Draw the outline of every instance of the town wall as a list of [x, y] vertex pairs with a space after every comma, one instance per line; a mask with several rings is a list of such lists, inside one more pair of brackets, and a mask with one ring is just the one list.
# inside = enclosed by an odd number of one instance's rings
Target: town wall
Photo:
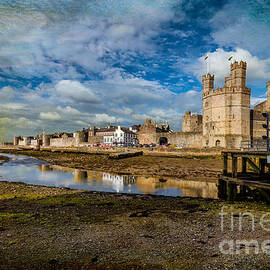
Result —
[[74, 137], [70, 137], [64, 136], [61, 138], [50, 138], [50, 146], [55, 147], [66, 147], [75, 146], [75, 139]]

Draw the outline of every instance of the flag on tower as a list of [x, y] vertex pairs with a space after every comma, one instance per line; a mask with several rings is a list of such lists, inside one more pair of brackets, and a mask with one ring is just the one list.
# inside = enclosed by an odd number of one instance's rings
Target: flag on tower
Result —
[[228, 59], [229, 62], [233, 57], [234, 56], [230, 56]]

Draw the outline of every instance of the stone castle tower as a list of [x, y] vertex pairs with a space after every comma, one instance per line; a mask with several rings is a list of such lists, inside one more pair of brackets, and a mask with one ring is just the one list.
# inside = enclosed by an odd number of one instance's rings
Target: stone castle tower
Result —
[[246, 139], [250, 139], [250, 97], [251, 89], [246, 87], [246, 69], [247, 67], [246, 62], [241, 61], [241, 63], [235, 62], [231, 64], [230, 76], [225, 78], [225, 87], [214, 89], [214, 75], [208, 74], [203, 76], [202, 80], [203, 82], [203, 145], [210, 147], [218, 146], [230, 148], [233, 148], [240, 145], [241, 141]]
[[191, 114], [191, 111], [186, 111], [182, 118], [182, 131], [185, 132], [202, 132], [202, 115], [196, 114]]

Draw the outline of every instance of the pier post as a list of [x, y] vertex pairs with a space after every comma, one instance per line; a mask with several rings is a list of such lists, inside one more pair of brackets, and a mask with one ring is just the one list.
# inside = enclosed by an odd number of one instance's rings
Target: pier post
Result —
[[237, 178], [237, 157], [232, 155], [232, 176], [233, 178]]
[[227, 153], [225, 154], [224, 152], [223, 157], [223, 175], [226, 176], [228, 172], [228, 157]]
[[265, 174], [265, 170], [266, 160], [264, 159], [259, 159], [259, 163], [260, 175], [261, 175]]
[[244, 157], [242, 159], [242, 173], [246, 173], [247, 171], [247, 159], [248, 158]]

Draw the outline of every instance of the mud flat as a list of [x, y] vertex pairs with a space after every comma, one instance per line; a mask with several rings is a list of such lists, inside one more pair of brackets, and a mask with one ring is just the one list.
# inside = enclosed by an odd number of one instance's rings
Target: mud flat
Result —
[[[270, 206], [264, 203], [252, 202], [229, 202], [218, 200], [182, 197], [167, 197], [147, 195], [131, 195], [115, 193], [91, 192], [5, 182], [0, 183], [0, 269], [159, 269], [270, 269], [270, 257], [260, 249], [257, 255], [251, 247], [250, 254], [246, 254], [243, 245], [237, 250], [234, 245], [233, 255], [223, 254], [218, 246], [225, 239], [235, 242], [240, 239], [258, 241], [260, 247], [264, 240], [270, 239], [269, 233], [260, 226], [259, 222], [262, 215], [270, 212]], [[13, 154], [29, 155], [58, 165], [84, 169], [93, 168], [102, 170], [111, 168], [117, 172], [141, 174], [139, 172], [151, 174], [160, 172], [166, 175], [182, 174], [183, 178], [192, 176], [198, 179], [207, 175], [209, 179], [214, 179], [221, 166], [221, 160], [217, 158], [202, 158], [189, 156], [185, 158], [141, 156], [122, 160], [110, 160], [104, 155], [93, 155], [69, 153], [56, 153], [33, 151], [21, 151]], [[255, 231], [251, 229], [251, 221], [249, 217], [242, 218], [242, 231], [237, 230], [241, 213], [251, 212], [255, 218]], [[220, 213], [223, 206], [227, 213], [224, 217], [223, 230], [222, 232]], [[236, 226], [231, 231], [231, 216]], [[233, 206], [233, 215], [229, 212]]]
[[259, 242], [269, 238], [269, 233], [265, 231], [256, 223], [255, 232], [251, 230], [250, 221], [247, 217], [243, 219], [243, 232], [238, 231], [230, 232], [230, 214], [225, 217], [223, 233], [220, 228], [220, 216], [221, 206], [234, 207], [234, 223], [239, 222], [239, 213], [249, 211], [255, 215], [257, 222], [262, 214], [269, 212], [269, 206], [264, 204], [243, 202], [231, 203], [215, 200], [165, 197], [145, 195], [124, 195], [113, 193], [87, 192], [74, 190], [27, 185], [19, 183], [0, 182], [0, 269], [129, 269], [269, 269], [270, 263], [269, 255], [261, 253], [248, 255], [243, 252], [239, 255], [223, 255], [219, 249], [219, 243], [224, 239], [244, 239], [248, 240], [255, 239]]

